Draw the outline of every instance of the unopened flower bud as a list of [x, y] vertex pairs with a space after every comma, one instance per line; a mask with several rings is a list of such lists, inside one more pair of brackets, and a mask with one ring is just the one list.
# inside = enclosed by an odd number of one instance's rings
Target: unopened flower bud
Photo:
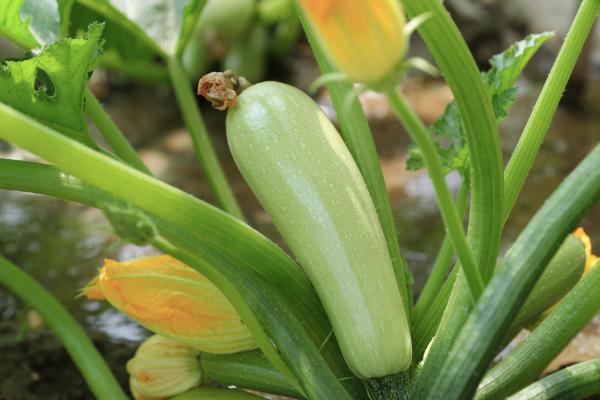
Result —
[[406, 20], [399, 0], [300, 0], [300, 3], [317, 35], [319, 41], [333, 63], [353, 81], [367, 84], [380, 82], [394, 71], [404, 57], [407, 50], [407, 39], [404, 29]]
[[183, 393], [200, 384], [202, 376], [198, 360], [198, 353], [190, 347], [155, 334], [145, 341], [138, 349], [135, 355], [127, 364], [127, 370], [130, 375], [130, 387], [135, 399], [140, 400], [145, 399], [162, 398]]

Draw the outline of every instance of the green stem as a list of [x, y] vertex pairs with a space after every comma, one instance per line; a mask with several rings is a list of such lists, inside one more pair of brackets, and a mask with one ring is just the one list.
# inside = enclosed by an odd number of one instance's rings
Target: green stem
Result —
[[[451, 259], [453, 254], [452, 245], [448, 236], [446, 234], [440, 249], [435, 261], [431, 272], [415, 306], [413, 320], [417, 321], [427, 313], [443, 285], [445, 281]], [[467, 205], [469, 186], [467, 182], [463, 182], [456, 199], [456, 207], [459, 211], [460, 215], [464, 215]]]
[[418, 362], [423, 355], [427, 346], [434, 336], [446, 309], [449, 303], [449, 299], [455, 284], [460, 267], [457, 263], [453, 268], [447, 280], [445, 281], [428, 309], [424, 309], [424, 314], [419, 319], [415, 319], [413, 330], [413, 359]]
[[86, 93], [86, 102], [88, 114], [102, 135], [118, 157], [133, 167], [147, 174], [151, 174], [146, 166], [139, 157], [137, 153], [125, 137], [123, 133], [106, 112], [100, 103], [91, 91], [87, 88]]
[[[412, 307], [412, 299], [411, 290], [413, 279], [405, 259], [401, 253], [392, 211], [375, 144], [367, 119], [357, 98], [348, 104], [348, 99], [353, 89], [352, 83], [347, 82], [329, 82], [327, 87], [337, 114], [337, 118], [340, 125], [343, 138], [361, 172], [374, 203], [382, 228], [395, 271], [396, 277], [408, 316]], [[298, 15], [301, 21], [314, 54], [321, 70], [325, 74], [336, 72], [335, 67], [329, 62], [316, 37], [315, 33], [301, 8], [296, 6]]]
[[204, 353], [200, 355], [200, 366], [205, 382], [217, 381], [222, 384], [237, 386], [235, 387], [257, 390], [263, 392], [288, 396], [296, 398], [303, 398], [288, 382], [281, 373], [274, 368], [260, 351], [256, 350], [231, 354], [214, 354]]
[[597, 289], [600, 285], [600, 268], [592, 268], [559, 304], [555, 310], [522, 342], [505, 358], [487, 373], [480, 385], [477, 392], [477, 398], [482, 400], [503, 399], [529, 384], [539, 376], [549, 364], [589, 322], [600, 310], [600, 293]]
[[595, 395], [600, 394], [600, 359], [595, 359], [573, 365], [552, 374], [528, 386], [509, 398], [509, 400], [562, 400], [567, 399], [574, 400], [590, 398]]
[[505, 170], [505, 198], [503, 214], [503, 220], [507, 219], [523, 186], [555, 113], [564, 90], [586, 40], [590, 33], [600, 8], [600, 0], [583, 0], [576, 16], [567, 35], [526, 126]]
[[412, 139], [421, 150], [432, 182], [434, 187], [440, 209], [450, 240], [464, 271], [474, 303], [479, 299], [484, 288], [483, 281], [463, 229], [462, 222], [445, 180], [445, 175], [436, 149], [427, 129], [423, 123], [415, 114], [401, 93], [395, 90], [391, 90], [386, 93], [392, 107]]
[[444, 76], [455, 97], [467, 139], [470, 165], [470, 176], [471, 194], [468, 236], [478, 266], [484, 282], [489, 281], [495, 268], [500, 242], [503, 200], [502, 157], [496, 120], [488, 93], [474, 59], [462, 35], [440, 0], [402, 0], [403, 5], [411, 18], [427, 13], [431, 16], [426, 22], [419, 26], [418, 30]]
[[62, 305], [57, 301], [55, 297], [23, 271], [4, 258], [0, 256], [0, 283], [6, 287], [39, 313], [49, 327], [61, 342], [79, 369], [94, 395], [100, 400], [127, 399], [106, 363], [82, 328]]
[[244, 221], [244, 216], [227, 180], [211, 141], [197, 104], [196, 99], [190, 88], [188, 77], [179, 59], [170, 56], [167, 60], [171, 80], [182, 115], [188, 129], [192, 137], [199, 163], [207, 179], [217, 203], [223, 210]]
[[[557, 189], [546, 201], [517, 239], [503, 261], [474, 310], [469, 315], [462, 327], [434, 383], [429, 389], [427, 398], [435, 397], [438, 393], [444, 393], [445, 399], [449, 400], [469, 397], [474, 393], [478, 383], [495, 354], [499, 343], [519, 311], [519, 306], [526, 298], [554, 254], [569, 232], [573, 230], [581, 218], [600, 196], [600, 145], [598, 145], [561, 184]], [[560, 324], [556, 328], [569, 331], [567, 326]]]

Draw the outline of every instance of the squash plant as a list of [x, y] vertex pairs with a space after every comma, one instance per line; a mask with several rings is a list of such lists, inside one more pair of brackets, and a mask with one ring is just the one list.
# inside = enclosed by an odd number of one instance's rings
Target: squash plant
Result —
[[[58, 0], [46, 9], [27, 0], [0, 0], [0, 33], [31, 52], [29, 58], [4, 62], [0, 68], [0, 138], [35, 154], [50, 164], [0, 159], [0, 188], [58, 197], [102, 209], [118, 235], [136, 244], [151, 244], [166, 255], [159, 258], [107, 264], [82, 293], [107, 300], [134, 319], [167, 337], [148, 340], [128, 365], [135, 398], [218, 399], [257, 398], [244, 391], [206, 387], [210, 383], [310, 399], [355, 399], [566, 398], [581, 398], [598, 393], [598, 360], [582, 363], [535, 382], [547, 365], [600, 309], [600, 269], [584, 234], [570, 235], [583, 215], [600, 197], [600, 146], [596, 146], [546, 201], [498, 263], [500, 236], [546, 133], [573, 68], [600, 9], [600, 0], [583, 0], [549, 76], [507, 166], [503, 168], [497, 125], [508, 113], [516, 93], [515, 81], [531, 57], [552, 34], [530, 35], [490, 60], [491, 70], [480, 73], [456, 25], [439, 0], [318, 1], [298, 0], [294, 5], [321, 69], [338, 115], [340, 135], [308, 96], [283, 83], [267, 82], [252, 85], [230, 73], [213, 73], [201, 80], [198, 91], [227, 113], [228, 143], [238, 167], [290, 246], [293, 258], [246, 223], [211, 144], [193, 93], [184, 55], [203, 10], [204, 1], [77, 1], [97, 18], [80, 37], [68, 37], [70, 24], [77, 25], [72, 0]], [[97, 63], [106, 33], [107, 42], [125, 34], [143, 63], [157, 56], [162, 62], [157, 74], [170, 80], [204, 173], [216, 199], [216, 207], [155, 179], [86, 85]], [[413, 304], [412, 277], [401, 251], [371, 133], [355, 95], [364, 87], [383, 92], [414, 143], [410, 152], [409, 169], [428, 168], [447, 233], [423, 293]], [[6, 259], [0, 257], [0, 282], [41, 314], [69, 352], [97, 399], [127, 398], [87, 336], [51, 294]], [[409, 35], [417, 29], [456, 98], [437, 121], [426, 128], [398, 89], [407, 68], [433, 69], [421, 59], [406, 59]], [[500, 350], [525, 326], [533, 333], [499, 363], [490, 365]], [[450, 170], [458, 170], [464, 179], [457, 198], [453, 199], [443, 178]], [[95, 122], [111, 149], [100, 148], [88, 133], [86, 114]], [[262, 0], [257, 7], [275, 13], [289, 6], [287, 1]], [[468, 204], [469, 217], [466, 232], [462, 222]], [[453, 253], [459, 262], [447, 272]]]

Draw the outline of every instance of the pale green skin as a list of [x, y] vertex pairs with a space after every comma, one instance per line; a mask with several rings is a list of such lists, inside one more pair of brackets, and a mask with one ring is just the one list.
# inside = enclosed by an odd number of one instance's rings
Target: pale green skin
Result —
[[315, 287], [328, 315], [345, 360], [354, 373], [363, 379], [386, 376], [406, 370], [411, 363], [411, 341], [408, 323], [384, 237], [375, 209], [358, 167], [335, 128], [312, 99], [294, 87], [276, 82], [264, 82], [250, 87], [238, 97], [238, 104], [227, 113], [227, 134], [230, 150], [237, 165], [255, 194], [268, 213]]

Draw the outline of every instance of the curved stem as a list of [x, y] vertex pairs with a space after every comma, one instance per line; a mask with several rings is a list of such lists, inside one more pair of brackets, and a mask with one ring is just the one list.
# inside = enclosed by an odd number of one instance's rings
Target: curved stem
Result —
[[147, 174], [151, 175], [149, 170], [139, 157], [137, 153], [125, 137], [123, 133], [108, 115], [93, 93], [88, 89], [86, 89], [86, 98], [87, 112], [90, 117], [102, 135], [118, 157], [133, 167]]
[[199, 163], [207, 179], [217, 203], [222, 209], [239, 219], [244, 220], [244, 216], [238, 203], [230, 187], [226, 177], [210, 139], [205, 125], [197, 105], [196, 99], [191, 90], [189, 84], [189, 80], [179, 59], [170, 56], [167, 60], [169, 72], [172, 83], [183, 119], [192, 137]]
[[474, 59], [461, 33], [441, 1], [437, 0], [401, 0], [411, 19], [427, 12], [431, 17], [418, 27], [418, 32], [425, 42], [453, 93], [458, 106], [467, 141], [469, 155], [471, 195], [468, 237], [484, 282], [489, 281], [495, 268], [500, 242], [502, 222], [503, 194], [502, 161], [497, 124], [490, 99]]
[[[453, 253], [450, 239], [447, 234], [444, 239], [437, 257], [435, 261], [431, 272], [415, 306], [413, 320], [418, 321], [430, 309], [432, 304], [439, 293], [444, 283], [448, 269]], [[456, 199], [456, 206], [462, 216], [465, 213], [468, 199], [469, 186], [467, 182], [463, 182]]]
[[503, 214], [504, 221], [508, 218], [527, 177], [556, 111], [562, 95], [586, 40], [590, 33], [600, 8], [600, 0], [583, 0], [549, 75], [516, 147], [505, 170], [505, 198]]
[[422, 152], [432, 182], [434, 187], [440, 209], [450, 240], [464, 271], [474, 303], [478, 300], [484, 288], [484, 284], [464, 232], [460, 217], [446, 183], [445, 177], [439, 156], [427, 129], [423, 123], [415, 114], [406, 101], [402, 94], [395, 90], [390, 90], [386, 94], [396, 114], [406, 129], [412, 139], [418, 146]]
[[106, 363], [82, 328], [62, 305], [58, 302], [54, 296], [19, 268], [0, 256], [0, 283], [11, 291], [40, 314], [45, 322], [61, 342], [73, 360], [85, 379], [94, 395], [101, 400], [123, 400], [127, 399], [121, 388]]

